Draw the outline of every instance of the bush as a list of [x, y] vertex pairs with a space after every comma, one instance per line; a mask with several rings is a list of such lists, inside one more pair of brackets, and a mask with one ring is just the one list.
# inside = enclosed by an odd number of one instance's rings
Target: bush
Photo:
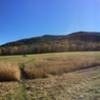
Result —
[[0, 81], [19, 81], [20, 79], [21, 74], [20, 76], [20, 70], [18, 66], [16, 65], [18, 64], [14, 64], [6, 62], [7, 63], [4, 62], [0, 62]]
[[43, 68], [39, 68], [34, 66], [27, 66], [24, 68], [25, 76], [30, 79], [39, 78], [43, 78], [47, 77], [47, 75], [45, 71], [44, 72]]

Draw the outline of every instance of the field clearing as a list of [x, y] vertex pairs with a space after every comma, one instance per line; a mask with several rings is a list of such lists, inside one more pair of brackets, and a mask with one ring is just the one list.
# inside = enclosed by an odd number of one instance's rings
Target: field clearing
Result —
[[41, 54], [27, 55], [26, 56], [22, 55], [8, 56], [0, 56], [0, 62], [3, 62], [1, 61], [5, 62], [18, 63], [16, 64], [25, 63], [36, 62], [37, 60], [37, 62], [41, 60], [43, 61], [46, 60], [50, 61], [61, 60], [68, 60], [69, 59], [70, 61], [71, 58], [76, 59], [76, 57], [79, 61], [80, 57], [82, 58], [83, 57], [91, 57], [92, 60], [92, 58], [95, 59], [100, 59], [100, 52], [63, 52], [61, 53], [51, 53]]
[[[54, 53], [42, 54], [30, 55], [22, 56], [24, 55], [18, 56], [1, 56], [0, 58], [0, 62], [5, 62], [5, 65], [7, 62], [11, 63], [20, 65], [24, 65], [24, 70], [30, 78], [34, 78], [32, 80], [28, 79], [27, 81], [27, 79], [21, 82], [0, 82], [0, 100], [66, 100], [67, 97], [67, 100], [100, 100], [100, 52], [65, 52], [63, 53]], [[46, 78], [43, 77], [47, 76], [46, 77]]]
[[77, 57], [78, 57], [82, 56], [80, 57], [85, 56], [90, 56], [94, 58], [94, 59], [99, 58], [100, 58], [100, 52], [98, 51], [94, 52], [69, 52], [55, 53], [50, 53], [40, 54], [26, 55], [27, 56], [22, 55], [8, 56], [0, 56], [0, 61], [5, 61], [6, 62], [7, 61], [15, 63], [25, 63], [32, 60], [35, 61], [33, 60], [38, 60], [50, 58], [55, 59], [57, 57], [59, 57], [61, 60], [64, 56], [64, 58], [67, 57], [65, 58], [74, 57], [72, 58]]
[[16, 64], [21, 68], [22, 72], [24, 72], [24, 77], [29, 79], [34, 78], [43, 78], [47, 77], [51, 75], [61, 75], [61, 74], [77, 70], [95, 66], [100, 65], [100, 53], [98, 52], [66, 52], [62, 53], [53, 53], [43, 54], [29, 55], [23, 56], [25, 55], [17, 56], [6, 56], [0, 57], [0, 62], [4, 62], [7, 63], [5, 62], [13, 63], [13, 65]]

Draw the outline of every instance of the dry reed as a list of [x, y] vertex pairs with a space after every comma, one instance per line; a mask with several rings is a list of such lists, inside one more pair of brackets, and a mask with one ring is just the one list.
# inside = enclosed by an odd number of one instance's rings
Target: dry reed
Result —
[[20, 70], [18, 66], [16, 65], [18, 64], [15, 64], [7, 62], [0, 62], [0, 81], [19, 81], [20, 79]]

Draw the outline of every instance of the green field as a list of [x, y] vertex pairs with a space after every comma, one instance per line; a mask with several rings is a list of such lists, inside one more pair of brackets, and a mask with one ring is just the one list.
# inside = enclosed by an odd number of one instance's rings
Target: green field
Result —
[[[0, 58], [0, 62], [7, 63], [11, 63], [13, 68], [15, 66], [13, 65], [18, 65], [18, 67], [24, 71], [27, 76], [27, 79], [23, 74], [20, 80], [23, 80], [19, 82], [12, 82], [14, 81], [8, 82], [0, 82], [0, 100], [100, 100], [100, 52], [65, 52], [63, 53], [54, 53], [42, 54], [30, 55], [22, 56], [24, 55], [14, 56], [1, 56]], [[1, 65], [0, 65], [1, 67], [3, 66]]]

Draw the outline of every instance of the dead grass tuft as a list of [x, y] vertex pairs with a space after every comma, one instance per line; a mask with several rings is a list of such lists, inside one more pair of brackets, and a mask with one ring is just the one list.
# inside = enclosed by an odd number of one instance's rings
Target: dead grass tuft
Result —
[[20, 70], [18, 66], [17, 65], [17, 64], [10, 63], [6, 62], [0, 62], [0, 81], [19, 81], [20, 79]]

